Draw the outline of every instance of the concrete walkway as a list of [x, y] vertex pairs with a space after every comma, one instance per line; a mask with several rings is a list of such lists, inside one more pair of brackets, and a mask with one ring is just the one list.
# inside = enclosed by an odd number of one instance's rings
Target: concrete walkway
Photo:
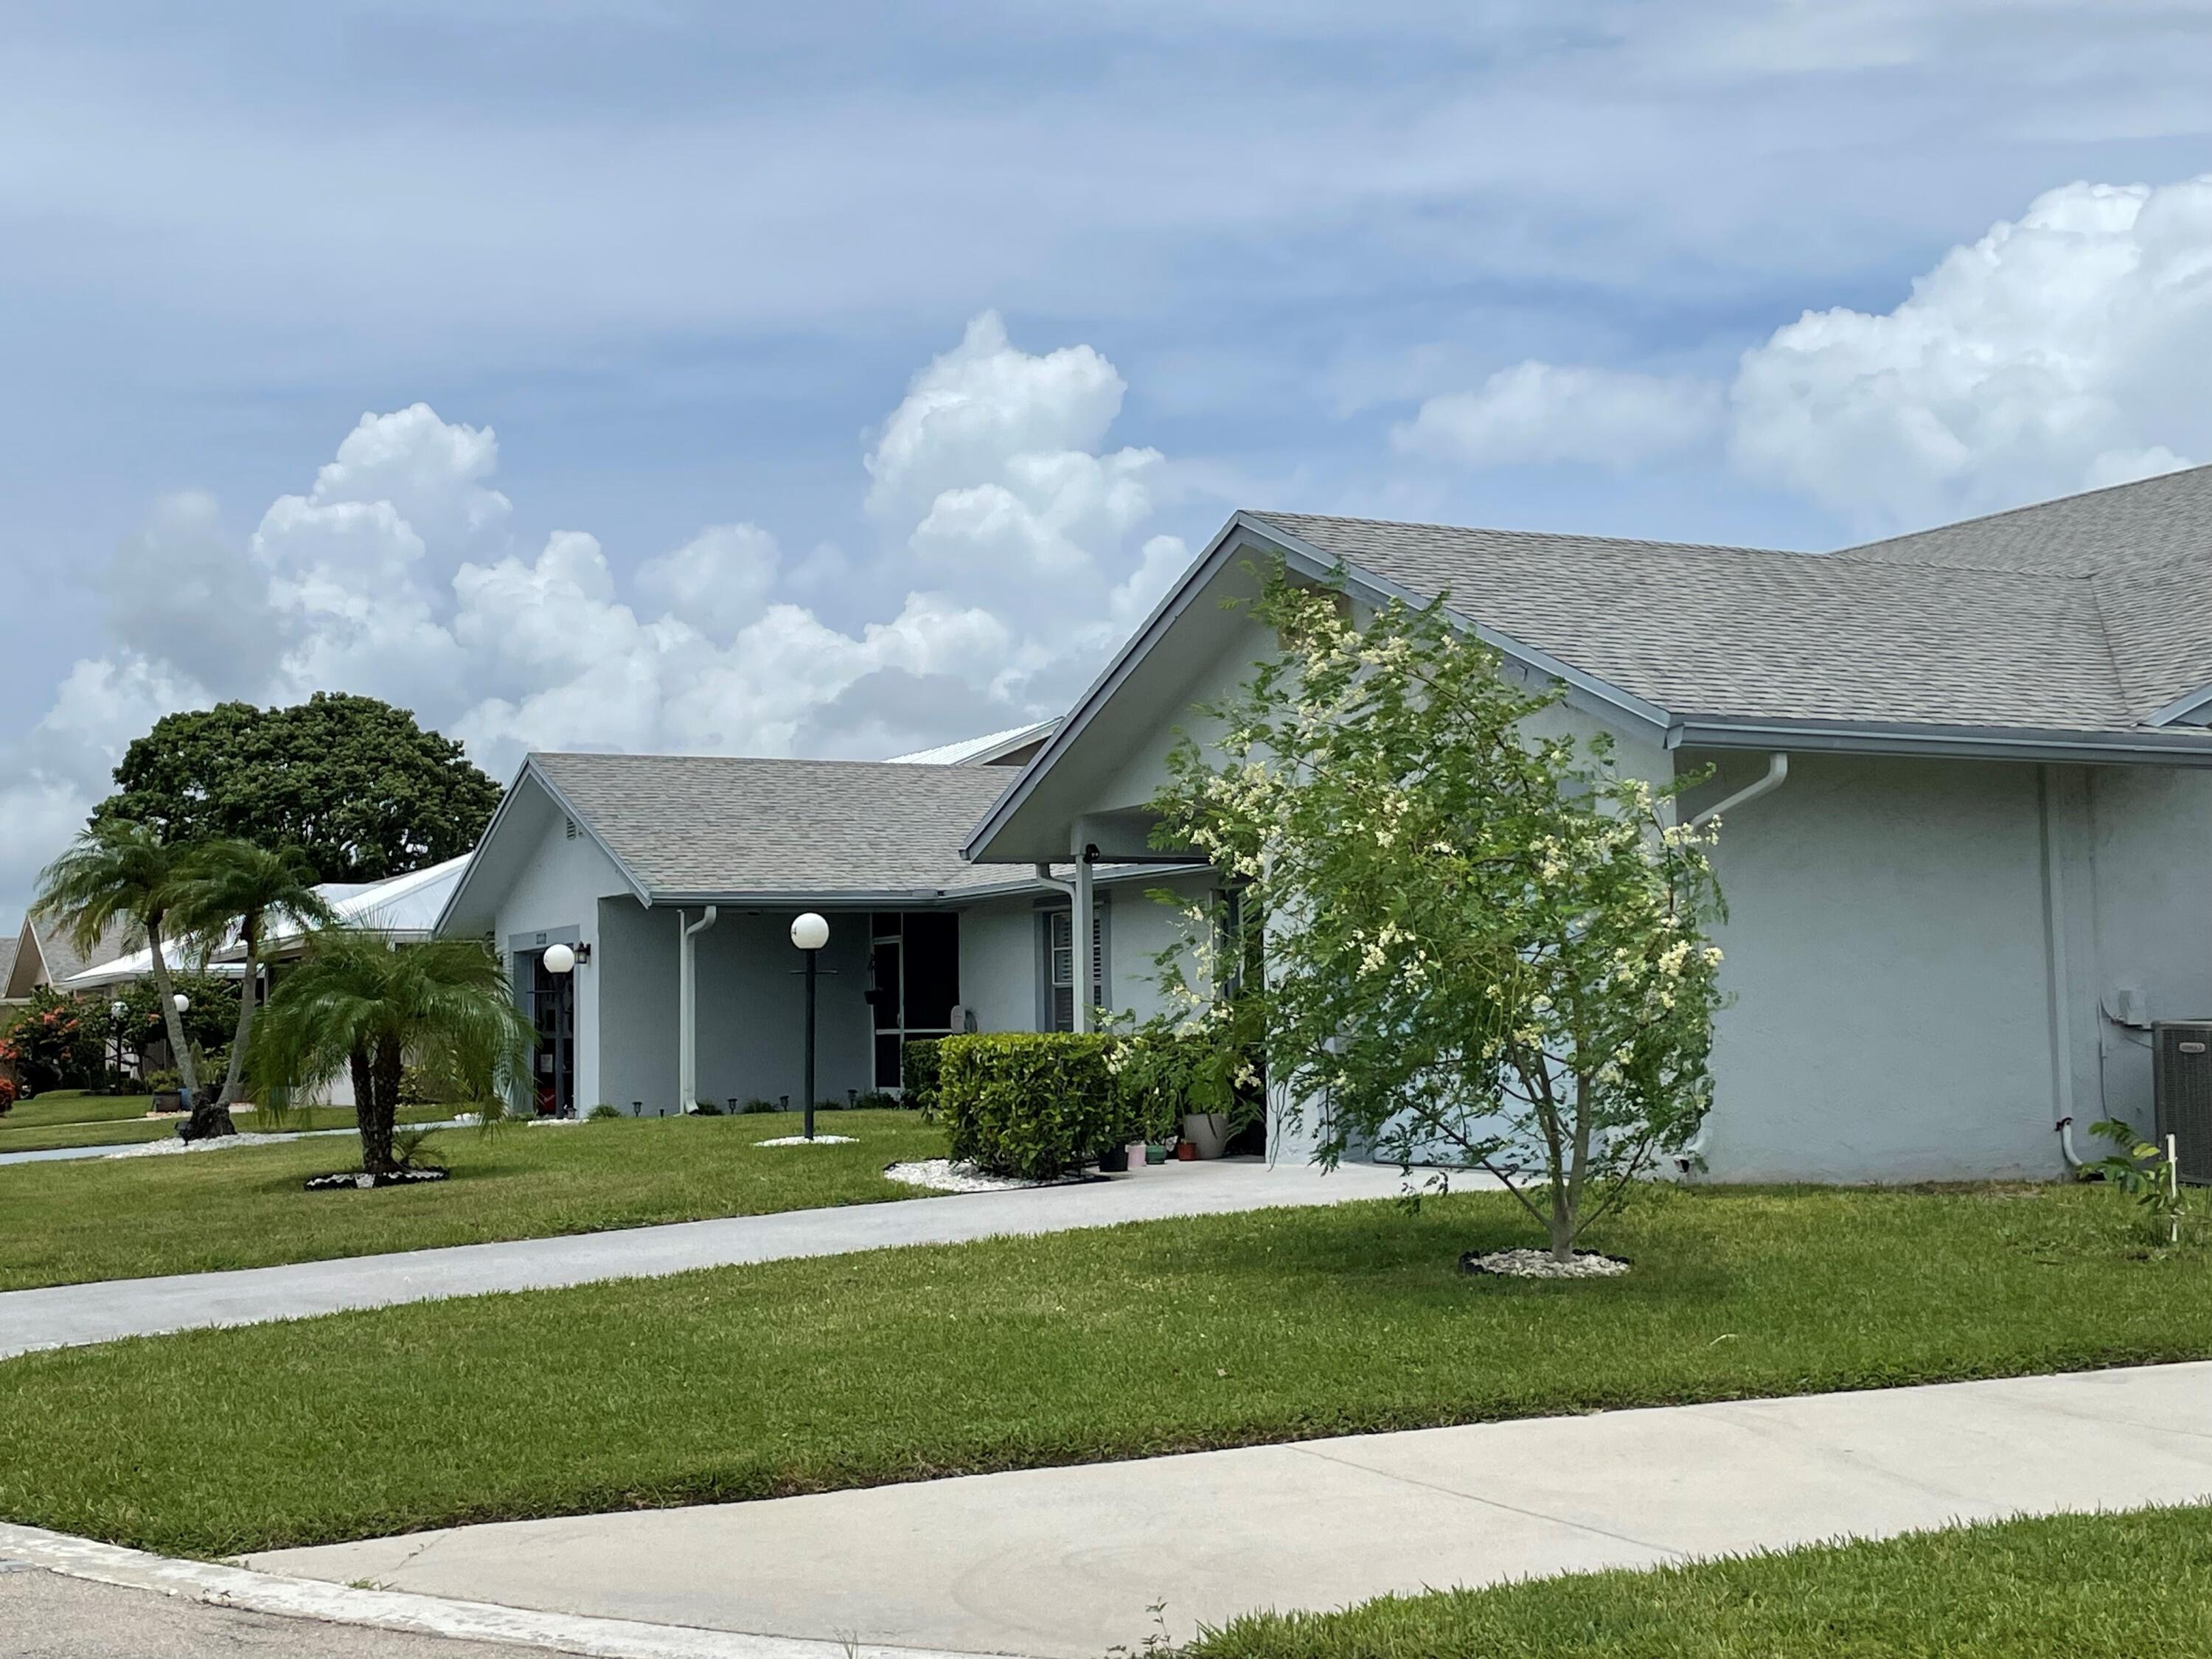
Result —
[[1502, 1423], [936, 1481], [756, 1503], [482, 1526], [257, 1556], [248, 1565], [268, 1571], [548, 1611], [775, 1635], [1096, 1659], [1109, 1645], [1141, 1641], [1162, 1599], [1175, 1637], [1251, 1609], [1331, 1607], [1381, 1595], [1906, 1531], [1978, 1518], [2194, 1501], [2212, 1494], [2212, 1364], [2191, 1364]]
[[1103, 1181], [1053, 1188], [933, 1197], [287, 1265], [232, 1272], [109, 1281], [0, 1292], [0, 1356], [209, 1326], [234, 1325], [484, 1292], [550, 1288], [607, 1279], [659, 1276], [699, 1268], [917, 1244], [963, 1243], [998, 1235], [1034, 1235], [1162, 1218], [1225, 1213], [1283, 1206], [1312, 1206], [1392, 1196], [1404, 1185], [1395, 1168], [1348, 1164], [1328, 1175], [1309, 1166], [1236, 1159], [1167, 1166]]

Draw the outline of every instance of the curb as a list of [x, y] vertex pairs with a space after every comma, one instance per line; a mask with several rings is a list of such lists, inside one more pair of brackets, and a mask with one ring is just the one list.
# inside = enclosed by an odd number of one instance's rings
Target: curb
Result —
[[35, 1528], [0, 1522], [0, 1554], [66, 1577], [173, 1595], [215, 1606], [318, 1621], [543, 1649], [603, 1659], [1005, 1659], [1008, 1656], [827, 1639], [783, 1637], [537, 1611], [393, 1590], [358, 1589], [219, 1564], [170, 1558]]

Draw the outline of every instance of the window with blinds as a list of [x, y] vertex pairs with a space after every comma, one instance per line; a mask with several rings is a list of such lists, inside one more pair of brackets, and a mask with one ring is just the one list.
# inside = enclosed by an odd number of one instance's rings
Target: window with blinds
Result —
[[[1052, 1030], [1071, 1031], [1075, 1029], [1074, 981], [1074, 946], [1072, 909], [1047, 912], [1044, 917], [1051, 1026]], [[1095, 1007], [1106, 1005], [1104, 980], [1105, 916], [1103, 908], [1095, 913], [1091, 969], [1091, 990]]]

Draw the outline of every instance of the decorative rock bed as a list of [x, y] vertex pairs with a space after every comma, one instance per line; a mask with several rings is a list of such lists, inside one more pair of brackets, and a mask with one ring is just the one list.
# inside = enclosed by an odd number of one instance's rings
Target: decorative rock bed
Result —
[[306, 1190], [371, 1189], [447, 1180], [448, 1173], [444, 1168], [422, 1167], [401, 1170], [374, 1176], [362, 1171], [343, 1171], [309, 1177], [304, 1183]]
[[981, 1173], [971, 1165], [941, 1158], [888, 1165], [883, 1172], [887, 1178], [897, 1182], [944, 1192], [972, 1193], [1031, 1188], [1049, 1183], [993, 1176]]
[[284, 1143], [300, 1137], [292, 1134], [241, 1132], [234, 1134], [188, 1141], [177, 1137], [147, 1142], [105, 1155], [110, 1158], [136, 1158], [168, 1155]]
[[1522, 1248], [1483, 1253], [1468, 1252], [1460, 1258], [1462, 1270], [1472, 1273], [1533, 1279], [1574, 1279], [1613, 1277], [1628, 1272], [1630, 1262], [1595, 1253], [1578, 1253], [1568, 1262], [1557, 1261], [1548, 1250]]
[[818, 1133], [811, 1141], [803, 1135], [785, 1136], [756, 1141], [755, 1146], [767, 1147], [816, 1145], [834, 1145], [854, 1144], [854, 1137], [827, 1133]]

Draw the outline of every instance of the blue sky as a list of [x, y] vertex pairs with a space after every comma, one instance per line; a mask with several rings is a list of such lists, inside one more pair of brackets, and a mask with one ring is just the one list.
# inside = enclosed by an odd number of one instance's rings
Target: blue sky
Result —
[[528, 744], [880, 754], [1057, 707], [1229, 509], [1243, 505], [1814, 548], [2212, 456], [2198, 381], [2208, 347], [2212, 11], [2202, 4], [1204, 4], [343, 3], [12, 6], [0, 17], [0, 559], [15, 617], [0, 742], [0, 927], [100, 787], [116, 750], [166, 706], [342, 684], [408, 702], [501, 771]]

